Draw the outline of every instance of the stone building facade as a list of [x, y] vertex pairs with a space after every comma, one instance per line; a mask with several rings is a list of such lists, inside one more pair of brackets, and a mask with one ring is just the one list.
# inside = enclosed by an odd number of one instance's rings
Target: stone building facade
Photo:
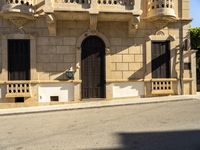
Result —
[[189, 31], [191, 19], [189, 15], [189, 0], [1, 0], [0, 3], [0, 68], [0, 102], [44, 102], [57, 101], [61, 102], [76, 101], [93, 98], [98, 99], [104, 98], [109, 99], [127, 97], [142, 97], [162, 95], [175, 95], [180, 94], [180, 54], [183, 49], [184, 70], [183, 79], [183, 94], [196, 94], [196, 71], [195, 52], [189, 49]]

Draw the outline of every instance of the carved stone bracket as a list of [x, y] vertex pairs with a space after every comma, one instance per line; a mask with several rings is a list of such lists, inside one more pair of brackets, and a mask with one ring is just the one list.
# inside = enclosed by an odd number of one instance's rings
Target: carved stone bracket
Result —
[[158, 29], [161, 29], [165, 27], [169, 24], [169, 21], [167, 20], [158, 20], [155, 24], [154, 22], [154, 26]]
[[54, 15], [52, 14], [47, 14], [46, 17], [46, 19], [48, 26], [49, 35], [52, 36], [56, 36], [56, 19]]
[[0, 16], [2, 16], [2, 18], [7, 20], [11, 22], [12, 24], [18, 28], [22, 28], [24, 26], [28, 23], [36, 19], [35, 18], [35, 17], [31, 15], [25, 15], [21, 13], [15, 12], [17, 13], [0, 13]]
[[7, 19], [18, 28], [21, 28], [22, 27], [29, 22], [30, 22], [30, 20], [25, 18], [17, 17], [11, 17]]
[[90, 30], [92, 31], [96, 31], [97, 29], [97, 25], [98, 19], [97, 18], [97, 14], [90, 14]]
[[153, 27], [157, 30], [163, 29], [165, 27], [169, 24], [173, 22], [174, 22], [178, 21], [174, 18], [166, 17], [161, 17], [159, 18], [153, 18], [155, 19], [151, 18], [147, 19], [148, 22], [153, 25]]
[[140, 17], [138, 16], [133, 16], [129, 22], [128, 23], [128, 30], [129, 36], [131, 36], [137, 31], [139, 22], [140, 22]]

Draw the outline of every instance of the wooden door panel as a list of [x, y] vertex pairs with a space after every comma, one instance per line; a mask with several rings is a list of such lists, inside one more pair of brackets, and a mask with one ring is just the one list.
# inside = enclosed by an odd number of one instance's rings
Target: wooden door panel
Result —
[[8, 79], [11, 80], [30, 80], [30, 40], [8, 40]]
[[168, 41], [166, 42], [152, 42], [152, 78], [169, 78], [170, 76], [170, 54], [169, 43]]
[[82, 49], [81, 60], [82, 58], [81, 65], [81, 69], [82, 87], [82, 98], [104, 98], [105, 96], [105, 51], [105, 47], [103, 41], [97, 37], [93, 36], [90, 36], [83, 41], [82, 45]]

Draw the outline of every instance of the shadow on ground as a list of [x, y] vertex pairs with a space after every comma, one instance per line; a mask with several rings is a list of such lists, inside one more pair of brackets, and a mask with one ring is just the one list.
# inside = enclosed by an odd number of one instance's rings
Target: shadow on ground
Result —
[[[196, 150], [200, 150], [200, 131], [198, 130], [194, 130], [190, 131], [179, 131], [159, 132], [154, 132], [134, 133], [118, 133], [117, 136], [119, 136], [121, 147], [117, 148], [112, 148], [112, 150]], [[110, 148], [106, 149], [98, 149], [101, 150], [111, 150]]]

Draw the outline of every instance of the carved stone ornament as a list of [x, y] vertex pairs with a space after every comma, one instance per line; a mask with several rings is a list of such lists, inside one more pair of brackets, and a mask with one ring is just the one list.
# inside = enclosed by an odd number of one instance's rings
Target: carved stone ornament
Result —
[[31, 21], [25, 18], [17, 17], [15, 17], [11, 18], [11, 16], [8, 20], [18, 28], [21, 28], [22, 27], [29, 22]]
[[165, 36], [165, 33], [162, 31], [158, 31], [157, 30], [156, 35], [161, 36]]

